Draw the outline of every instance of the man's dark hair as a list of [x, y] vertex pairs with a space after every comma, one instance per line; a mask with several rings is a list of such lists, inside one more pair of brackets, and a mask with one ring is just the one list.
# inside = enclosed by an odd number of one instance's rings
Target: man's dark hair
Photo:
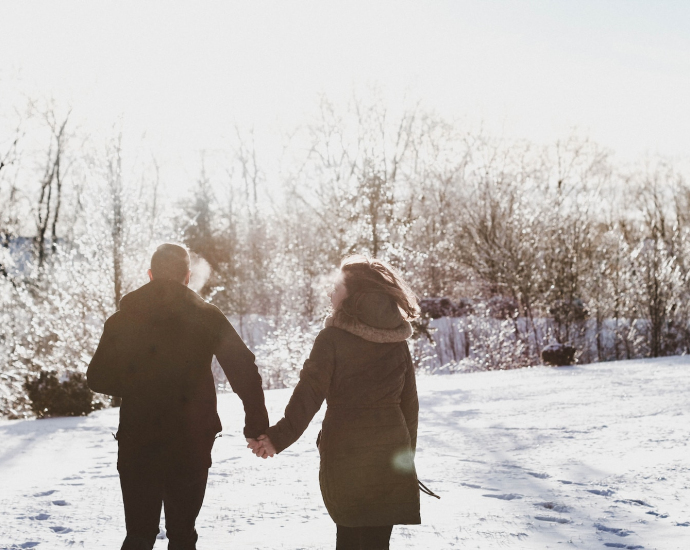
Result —
[[151, 259], [151, 270], [153, 279], [167, 279], [180, 282], [184, 282], [187, 274], [190, 270], [190, 258], [187, 251], [184, 247], [174, 244], [166, 243], [159, 246], [154, 253]]

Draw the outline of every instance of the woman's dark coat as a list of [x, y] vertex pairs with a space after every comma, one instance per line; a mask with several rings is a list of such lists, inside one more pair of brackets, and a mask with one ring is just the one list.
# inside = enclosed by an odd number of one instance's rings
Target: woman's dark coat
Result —
[[299, 382], [285, 411], [285, 417], [266, 432], [279, 453], [297, 440], [326, 399], [327, 409], [320, 436], [320, 484], [325, 504], [333, 520], [340, 525], [352, 527], [420, 523], [419, 492], [414, 464], [417, 434], [418, 404], [414, 370], [406, 340], [411, 335], [411, 326], [403, 320], [395, 303], [383, 294], [368, 294], [353, 318], [339, 311], [327, 320], [326, 327], [317, 336], [312, 351], [301, 372]]

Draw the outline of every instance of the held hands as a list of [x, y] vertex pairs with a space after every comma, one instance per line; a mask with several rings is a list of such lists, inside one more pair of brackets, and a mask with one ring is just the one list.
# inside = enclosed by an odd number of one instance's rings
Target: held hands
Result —
[[248, 443], [247, 448], [251, 449], [252, 451], [257, 457], [265, 459], [269, 457], [272, 457], [277, 453], [269, 437], [264, 434], [255, 439], [248, 438], [246, 439]]

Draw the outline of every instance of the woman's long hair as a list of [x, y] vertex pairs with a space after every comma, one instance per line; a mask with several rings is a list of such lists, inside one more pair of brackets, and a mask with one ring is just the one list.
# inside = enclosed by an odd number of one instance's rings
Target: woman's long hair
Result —
[[355, 255], [344, 258], [341, 264], [341, 271], [348, 296], [343, 302], [341, 308], [346, 314], [354, 316], [356, 312], [356, 304], [364, 293], [383, 293], [389, 295], [397, 304], [405, 320], [411, 320], [419, 316], [418, 298], [396, 270], [384, 261], [376, 259], [370, 259], [362, 255]]

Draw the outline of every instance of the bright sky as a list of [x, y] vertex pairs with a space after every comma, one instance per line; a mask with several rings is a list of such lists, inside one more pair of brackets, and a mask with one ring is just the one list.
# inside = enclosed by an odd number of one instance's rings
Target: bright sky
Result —
[[[288, 127], [314, 108], [320, 91], [339, 99], [374, 83], [390, 101], [399, 101], [405, 93], [442, 113], [484, 123], [492, 132], [544, 142], [566, 136], [574, 128], [616, 151], [626, 161], [648, 152], [688, 157], [690, 147], [690, 2], [683, 0], [558, 0], [357, 1], [203, 2], [66, 2], [24, 0], [0, 4], [0, 83], [34, 96], [51, 96], [71, 103], [83, 125], [106, 128], [122, 116], [129, 131], [147, 133], [147, 143], [167, 156], [221, 147], [236, 122], [268, 129], [277, 123]], [[0, 97], [4, 107], [15, 97]]]

